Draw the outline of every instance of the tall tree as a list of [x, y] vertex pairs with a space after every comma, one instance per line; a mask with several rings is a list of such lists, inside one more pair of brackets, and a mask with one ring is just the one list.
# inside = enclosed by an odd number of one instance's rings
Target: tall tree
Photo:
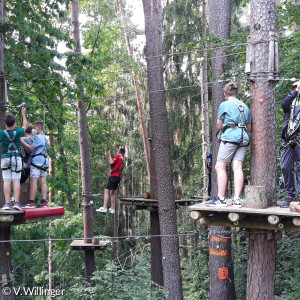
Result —
[[162, 55], [162, 38], [161, 17], [161, 0], [143, 0], [143, 5], [145, 22], [147, 70], [149, 94], [150, 109], [152, 136], [152, 142], [155, 149], [154, 154], [154, 160], [156, 172], [157, 188], [157, 194], [161, 235], [161, 242], [163, 261], [164, 285], [168, 293], [168, 299], [183, 299], [179, 252], [179, 240], [177, 234], [177, 227], [175, 202], [172, 178], [172, 165], [170, 157], [170, 152], [168, 128], [168, 122], [165, 93], [164, 89]]
[[[249, 43], [249, 59], [251, 71], [249, 75], [250, 84], [252, 120], [251, 167], [251, 184], [255, 186], [266, 186], [266, 191], [268, 205], [272, 205], [276, 199], [276, 104], [275, 90], [278, 64], [276, 63], [278, 56], [278, 52], [276, 55], [276, 0], [250, 0], [251, 12], [251, 21]], [[249, 238], [249, 254], [247, 274], [247, 300], [262, 299], [274, 299], [276, 248], [276, 241], [278, 237], [274, 231], [255, 231], [250, 233]], [[257, 208], [261, 208], [260, 198], [252, 205]]]
[[[91, 169], [88, 138], [87, 113], [86, 105], [82, 98], [84, 94], [84, 88], [80, 83], [76, 85], [78, 90], [77, 97], [77, 113], [79, 137], [79, 141], [81, 165], [81, 174], [83, 198], [84, 229], [84, 233], [85, 243], [92, 243], [92, 239], [94, 236], [94, 224], [92, 197], [92, 182]], [[76, 42], [75, 54], [81, 54], [80, 30], [79, 27], [79, 13], [78, 0], [74, 0], [72, 3], [71, 10], [72, 32], [73, 38]], [[87, 249], [89, 250], [85, 250], [85, 274], [87, 281], [91, 281], [91, 278], [95, 269], [95, 265], [94, 250]]]
[[150, 182], [150, 166], [149, 149], [147, 139], [148, 139], [145, 119], [142, 101], [141, 97], [140, 88], [139, 82], [135, 71], [135, 65], [133, 60], [133, 56], [131, 48], [130, 40], [127, 32], [128, 28], [126, 23], [124, 11], [123, 7], [122, 2], [121, 0], [118, 0], [119, 8], [123, 25], [124, 31], [124, 35], [127, 51], [130, 58], [132, 62], [132, 74], [136, 93], [137, 99], [137, 104], [139, 112], [140, 120], [141, 127], [143, 140], [145, 157], [146, 161], [148, 175], [148, 179]]
[[[232, 260], [231, 253], [231, 249], [230, 228], [219, 226], [210, 227], [211, 232], [210, 241], [210, 253], [209, 257], [210, 277], [210, 299], [236, 299], [235, 292]], [[229, 60], [225, 53], [225, 48], [216, 48], [212, 54], [212, 75], [214, 82], [212, 86], [212, 99], [213, 103], [212, 108], [212, 135], [214, 138], [217, 131], [216, 122], [218, 114], [218, 109], [220, 105], [224, 100], [224, 95], [223, 90], [224, 84], [217, 83], [217, 79], [225, 79], [224, 74], [229, 66]], [[211, 0], [209, 3], [209, 23], [210, 33], [222, 40], [229, 40], [230, 36], [231, 12], [231, 0], [220, 1], [216, 0]], [[219, 145], [219, 144], [213, 137], [212, 142], [213, 166], [215, 166]], [[219, 276], [219, 269], [224, 267], [228, 269], [228, 279], [221, 279]], [[217, 196], [218, 188], [216, 184], [212, 184], [212, 196]], [[212, 183], [217, 183], [217, 178], [215, 170], [213, 167], [212, 178]], [[224, 251], [215, 251], [219, 249]]]
[[[0, 261], [1, 259], [0, 267], [0, 271], [2, 275], [2, 279], [5, 283], [5, 287], [12, 288], [13, 276], [12, 270], [11, 255], [11, 246], [9, 242], [0, 243]], [[4, 68], [4, 33], [1, 29], [0, 42], [0, 128], [1, 130], [5, 129], [5, 121], [4, 123], [5, 115], [5, 90], [6, 88]], [[11, 226], [5, 227], [0, 227], [0, 240], [10, 240]], [[0, 21], [3, 28], [5, 0], [0, 0]], [[4, 205], [3, 182], [2, 176], [0, 176], [0, 203], [1, 207]], [[6, 295], [2, 289], [1, 295], [1, 299], [13, 299], [13, 293], [9, 293]], [[1, 155], [1, 148], [0, 153]]]

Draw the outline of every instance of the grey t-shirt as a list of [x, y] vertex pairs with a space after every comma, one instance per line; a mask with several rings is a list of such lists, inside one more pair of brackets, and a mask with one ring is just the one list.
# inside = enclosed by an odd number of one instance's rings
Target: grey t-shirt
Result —
[[[24, 164], [24, 168], [30, 168], [32, 159], [31, 155], [33, 153], [25, 147], [24, 148], [25, 153]], [[33, 143], [33, 141], [34, 137], [24, 137], [23, 139], [27, 144], [32, 145]]]

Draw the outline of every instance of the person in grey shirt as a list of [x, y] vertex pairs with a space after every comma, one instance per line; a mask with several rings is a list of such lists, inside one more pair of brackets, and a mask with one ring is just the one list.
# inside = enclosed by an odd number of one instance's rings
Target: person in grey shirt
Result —
[[[30, 170], [32, 158], [31, 156], [32, 152], [25, 147], [23, 147], [24, 151], [23, 158], [23, 167], [20, 182], [21, 184], [26, 182], [26, 181], [30, 175]], [[32, 145], [34, 137], [32, 132], [33, 128], [34, 127], [29, 126], [28, 127], [25, 133], [26, 135], [26, 137], [22, 138], [27, 144]]]

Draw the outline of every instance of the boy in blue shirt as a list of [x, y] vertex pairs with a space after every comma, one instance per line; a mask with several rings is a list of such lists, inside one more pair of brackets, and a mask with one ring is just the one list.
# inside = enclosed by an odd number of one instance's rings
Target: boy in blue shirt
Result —
[[26, 108], [22, 106], [23, 126], [24, 127], [16, 129], [16, 120], [15, 116], [8, 114], [5, 118], [6, 130], [0, 130], [1, 149], [2, 151], [1, 164], [2, 174], [4, 183], [4, 187], [5, 205], [1, 208], [4, 210], [10, 210], [10, 204], [11, 182], [13, 182], [14, 198], [15, 202], [13, 208], [18, 210], [22, 209], [21, 208], [19, 200], [20, 196], [20, 182], [22, 166], [22, 160], [20, 152], [20, 145], [21, 147], [20, 138], [24, 135], [26, 130], [28, 126], [26, 116]]
[[241, 207], [240, 197], [243, 187], [244, 180], [243, 169], [243, 162], [246, 151], [246, 147], [249, 143], [249, 136], [248, 134], [251, 130], [251, 121], [250, 112], [247, 106], [241, 101], [237, 99], [238, 88], [235, 83], [228, 83], [224, 88], [224, 95], [227, 100], [220, 105], [218, 115], [217, 126], [223, 133], [221, 137], [221, 143], [219, 149], [216, 166], [215, 167], [217, 173], [218, 189], [218, 196], [214, 197], [212, 201], [205, 203], [209, 206], [227, 206], [225, 196], [227, 185], [227, 164], [232, 161], [232, 165], [234, 174], [234, 184], [235, 188], [233, 206], [237, 207]]
[[37, 181], [39, 180], [41, 186], [42, 198], [40, 205], [43, 207], [47, 207], [47, 194], [48, 190], [46, 181], [47, 171], [49, 163], [47, 156], [46, 157], [47, 151], [47, 141], [45, 136], [43, 133], [43, 122], [35, 122], [33, 125], [34, 129], [32, 130], [35, 137], [31, 146], [22, 139], [21, 141], [22, 145], [32, 152], [32, 159], [30, 171], [30, 199], [25, 207], [30, 208], [35, 208], [35, 198], [37, 191]]

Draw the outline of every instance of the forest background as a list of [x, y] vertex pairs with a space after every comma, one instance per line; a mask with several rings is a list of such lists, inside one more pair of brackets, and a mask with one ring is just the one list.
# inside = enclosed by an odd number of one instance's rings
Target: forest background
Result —
[[[74, 87], [78, 82], [84, 86], [85, 94], [82, 100], [87, 103], [89, 141], [94, 194], [102, 194], [109, 172], [107, 156], [107, 130], [111, 133], [111, 146], [115, 154], [120, 145], [127, 147], [126, 164], [119, 195], [136, 196], [149, 189], [143, 144], [131, 70], [132, 62], [126, 51], [123, 29], [117, 1], [91, 0], [80, 1], [80, 12], [84, 17], [81, 26], [84, 54], [74, 54], [70, 21], [70, 0], [39, 0], [25, 1], [6, 1], [4, 22], [2, 26], [4, 41], [5, 73], [9, 86], [8, 91], [9, 111], [16, 114], [15, 106], [25, 102], [31, 122], [45, 119], [47, 135], [53, 137], [49, 154], [55, 164], [55, 172], [48, 179], [54, 202], [66, 208], [66, 217], [60, 220], [13, 228], [11, 239], [65, 239], [83, 236], [82, 198], [77, 124], [76, 117], [76, 97], [82, 97]], [[181, 186], [184, 198], [202, 194], [203, 188], [201, 134], [200, 46], [206, 45], [210, 58], [211, 48], [223, 43], [211, 34], [202, 39], [201, 0], [174, 0], [163, 2], [163, 41], [165, 84], [169, 122], [171, 153], [174, 184]], [[112, 248], [96, 253], [95, 287], [91, 287], [84, 281], [84, 259], [81, 252], [69, 250], [70, 241], [56, 241], [52, 247], [52, 259], [55, 265], [54, 275], [56, 288], [66, 290], [63, 299], [163, 299], [163, 290], [151, 290], [150, 273], [150, 254], [149, 239], [122, 239], [118, 241], [118, 255], [112, 257]], [[185, 299], [208, 299], [209, 284], [208, 265], [208, 231], [190, 219], [188, 208], [181, 208], [178, 212], [178, 232], [191, 235], [180, 239], [181, 264]], [[277, 14], [280, 54], [280, 79], [299, 78], [300, 6], [296, 1], [278, 1]], [[47, 286], [49, 278], [48, 267], [49, 242], [12, 243], [13, 263], [16, 280], [15, 287]], [[230, 59], [230, 67], [224, 78], [240, 83], [240, 98], [249, 92], [245, 74], [246, 43], [249, 32], [249, 17], [248, 0], [232, 0], [231, 36], [226, 53]], [[276, 287], [276, 294], [288, 299], [300, 299], [299, 274], [300, 263], [297, 258], [300, 234], [286, 234], [278, 243]], [[247, 241], [244, 230], [237, 230], [232, 233], [236, 292], [239, 299], [245, 299], [247, 259]], [[128, 236], [134, 232], [138, 236], [147, 236], [149, 232], [149, 214], [145, 211], [134, 211], [129, 207], [120, 207], [118, 222], [119, 235]], [[147, 121], [149, 114], [145, 54], [142, 48], [135, 45], [133, 49], [134, 65], [141, 87], [144, 112]], [[113, 236], [114, 219], [108, 215], [95, 214], [95, 236]], [[292, 81], [280, 80], [277, 86], [277, 115], [278, 137], [283, 116], [279, 102], [290, 92]], [[127, 35], [133, 40], [144, 33], [132, 23], [130, 10], [123, 0], [126, 11]], [[211, 85], [219, 78], [212, 78], [209, 60], [207, 84], [211, 95]], [[250, 175], [250, 154], [248, 153], [245, 164], [245, 177]], [[95, 207], [101, 206], [103, 198], [99, 196], [93, 199]], [[284, 197], [283, 191], [278, 189], [278, 199]], [[199, 238], [192, 237], [195, 231], [201, 232]], [[278, 161], [278, 179], [281, 173]]]

